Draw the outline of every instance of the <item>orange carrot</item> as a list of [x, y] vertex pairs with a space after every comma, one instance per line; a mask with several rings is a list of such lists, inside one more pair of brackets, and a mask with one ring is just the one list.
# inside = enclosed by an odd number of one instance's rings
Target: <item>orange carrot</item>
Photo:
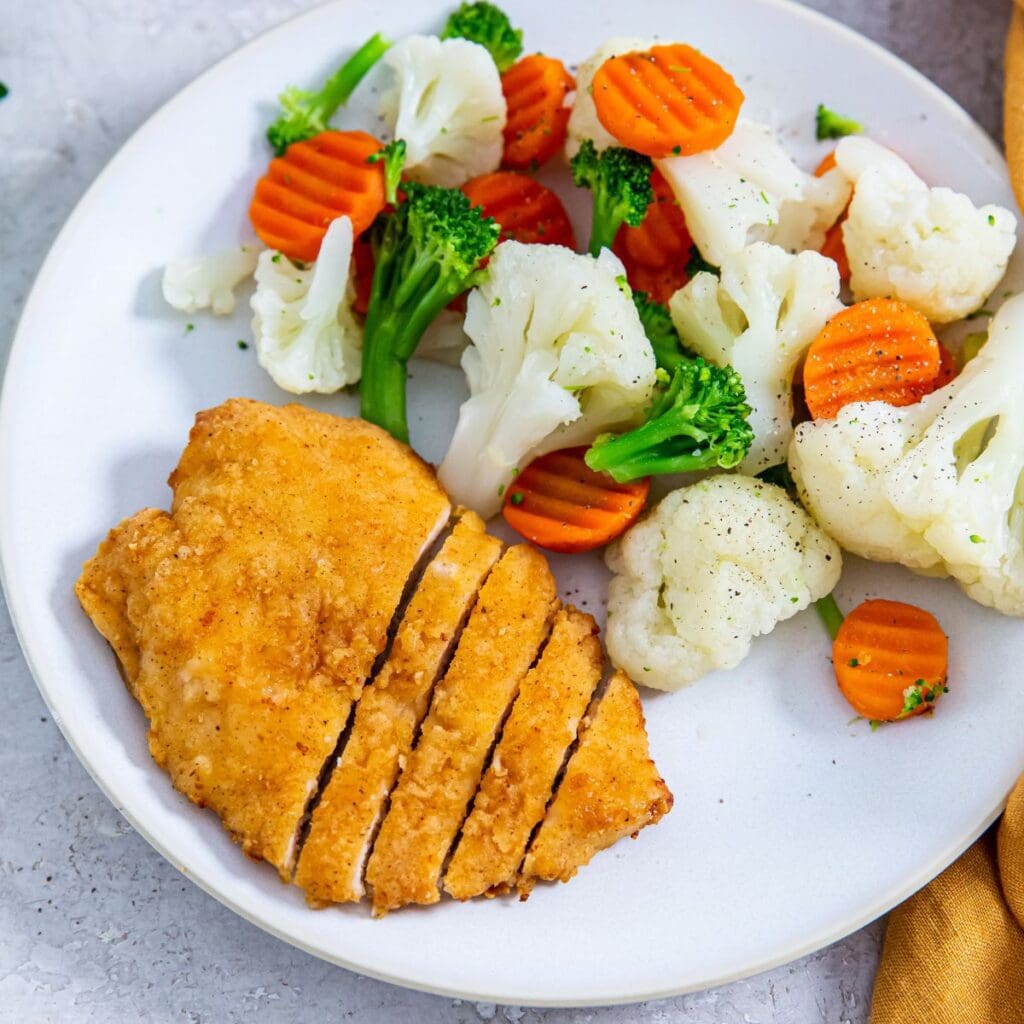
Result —
[[375, 266], [372, 246], [367, 233], [365, 232], [354, 240], [353, 247], [354, 279], [355, 295], [352, 305], [353, 311], [365, 318], [368, 308]]
[[316, 260], [324, 234], [331, 222], [342, 215], [349, 216], [356, 236], [366, 229], [385, 205], [384, 163], [369, 163], [367, 158], [381, 150], [381, 143], [362, 131], [325, 131], [307, 140], [291, 144], [284, 155], [271, 160], [267, 173], [258, 181], [249, 212], [256, 234], [270, 248], [278, 249], [291, 259], [308, 262]]
[[[837, 265], [841, 281], [846, 282], [850, 280], [850, 265], [846, 254], [842, 230], [842, 225], [846, 218], [849, 205], [848, 203], [836, 223], [829, 228], [820, 251], [823, 256], [833, 259]], [[821, 177], [837, 167], [834, 149], [821, 162], [815, 170], [815, 176]]]
[[654, 169], [650, 178], [654, 197], [640, 225], [634, 228], [623, 223], [615, 243], [620, 244], [632, 262], [652, 268], [662, 268], [671, 264], [686, 265], [693, 243], [682, 212], [669, 184], [658, 170]]
[[834, 418], [845, 405], [861, 401], [884, 401], [897, 407], [912, 404], [935, 389], [941, 360], [939, 344], [926, 318], [904, 303], [890, 299], [870, 299], [846, 308], [827, 322], [809, 348], [803, 374], [805, 398], [810, 413], [816, 419]]
[[874, 599], [863, 602], [848, 615], [839, 627], [833, 643], [833, 659], [837, 683], [844, 696], [859, 714], [873, 721], [893, 721], [920, 714], [930, 709], [941, 695], [947, 691], [948, 639], [934, 616], [920, 608], [900, 602]]
[[940, 342], [939, 344], [940, 356], [940, 365], [938, 374], [935, 380], [934, 390], [944, 387], [956, 377], [958, 372], [956, 359], [948, 348]]
[[494, 218], [501, 228], [501, 240], [512, 239], [525, 243], [541, 243], [562, 245], [571, 248], [576, 246], [572, 225], [561, 202], [555, 193], [525, 175], [510, 171], [501, 171], [478, 176], [461, 187], [472, 203], [481, 208], [486, 216]]
[[687, 44], [671, 44], [612, 57], [601, 65], [593, 78], [592, 93], [598, 118], [610, 134], [624, 146], [655, 158], [692, 154], [715, 148], [727, 139], [733, 130], [744, 95], [733, 79], [720, 65]]
[[640, 515], [648, 495], [650, 484], [647, 478], [620, 485], [611, 476], [591, 470], [584, 462], [585, 446], [553, 452], [540, 457], [519, 473], [505, 495], [503, 515], [507, 523], [525, 538], [542, 548], [563, 553], [584, 552], [605, 545], [625, 531]]
[[651, 268], [638, 263], [634, 263], [617, 242], [613, 249], [622, 261], [630, 287], [635, 291], [644, 292], [653, 300], [663, 305], [667, 304], [672, 295], [687, 283], [688, 276], [684, 265], [677, 263], [658, 268]]
[[524, 169], [545, 163], [561, 148], [565, 140], [570, 109], [565, 105], [566, 96], [575, 88], [575, 81], [560, 60], [539, 54], [521, 58], [501, 76], [501, 80], [508, 113], [504, 133], [505, 145], [502, 163], [507, 167]]

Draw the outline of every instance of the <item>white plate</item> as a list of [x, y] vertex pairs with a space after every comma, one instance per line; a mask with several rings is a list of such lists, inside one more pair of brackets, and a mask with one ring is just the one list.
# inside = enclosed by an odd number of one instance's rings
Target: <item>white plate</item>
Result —
[[[380, 27], [391, 35], [439, 26], [416, 0], [385, 4], [331, 4], [285, 24], [209, 71], [153, 117], [111, 162], [63, 230], [31, 294], [10, 361], [2, 406], [2, 550], [8, 599], [29, 662], [50, 709], [83, 763], [141, 834], [192, 879], [246, 918], [318, 956], [384, 979], [429, 990], [515, 1004], [598, 1004], [669, 995], [748, 975], [830, 943], [885, 911], [939, 872], [991, 822], [1024, 763], [1024, 690], [1017, 678], [1021, 626], [967, 601], [953, 584], [919, 579], [897, 568], [849, 564], [839, 594], [848, 606], [871, 593], [918, 601], [935, 611], [952, 635], [951, 691], [936, 716], [870, 732], [835, 691], [824, 634], [811, 611], [777, 629], [740, 668], [675, 695], [647, 695], [645, 702], [655, 757], [678, 800], [665, 822], [599, 856], [571, 885], [539, 888], [525, 906], [502, 899], [400, 912], [379, 923], [360, 910], [307, 911], [300, 894], [233, 848], [214, 817], [180, 799], [147, 755], [143, 717], [119, 680], [112, 656], [73, 600], [72, 581], [106, 529], [143, 505], [167, 505], [166, 481], [195, 413], [232, 395], [284, 400], [235, 341], [249, 334], [244, 308], [229, 322], [175, 316], [160, 302], [158, 270], [169, 258], [231, 244], [245, 234], [247, 194], [268, 153], [261, 137], [277, 90], [290, 81], [314, 81], [348, 48]], [[771, 0], [720, 0], [716, 4], [634, 0], [625, 10], [584, 0], [562, 0], [556, 10], [539, 0], [508, 0], [530, 46], [578, 60], [605, 36], [634, 31], [688, 39], [723, 61], [742, 80], [750, 112], [775, 119], [810, 166], [826, 149], [811, 142], [812, 111], [819, 100], [860, 118], [919, 167], [979, 200], [1013, 204], [1001, 158], [980, 129], [934, 87], [883, 51], [818, 15]], [[442, 454], [462, 387], [458, 372], [419, 364], [414, 370], [412, 430], [428, 458]], [[602, 577], [593, 560], [558, 565], [563, 588], [599, 611]], [[340, 397], [315, 404], [350, 415], [353, 403]], [[1009, 281], [1020, 286], [1021, 264], [1016, 260]]]

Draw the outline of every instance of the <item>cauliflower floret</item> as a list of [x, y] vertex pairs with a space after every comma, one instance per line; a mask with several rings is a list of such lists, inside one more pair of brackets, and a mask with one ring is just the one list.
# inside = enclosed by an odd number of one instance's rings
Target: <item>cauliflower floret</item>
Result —
[[968, 197], [946, 188], [929, 188], [901, 158], [877, 143], [865, 138], [846, 138], [836, 148], [837, 167], [854, 183], [854, 194], [842, 232], [851, 270], [851, 287], [856, 300], [889, 296], [907, 302], [936, 324], [959, 320], [982, 306], [1001, 279], [1015, 245], [1016, 218], [1009, 211], [991, 204], [977, 209]]
[[260, 255], [256, 271], [257, 288], [250, 302], [255, 316], [252, 325], [259, 362], [281, 388], [295, 394], [312, 392], [332, 393], [359, 380], [361, 369], [362, 330], [350, 309], [355, 294], [350, 272], [353, 238], [351, 221], [345, 215], [332, 222], [323, 238], [318, 259], [307, 267], [297, 266], [281, 254], [265, 251]]
[[496, 170], [503, 152], [503, 131], [506, 120], [506, 105], [494, 60], [484, 47], [459, 37], [441, 40], [433, 36], [412, 35], [397, 42], [382, 59], [394, 72], [396, 83], [381, 96], [380, 111], [396, 136], [406, 142], [405, 172], [412, 179], [425, 184], [458, 187], [474, 176]]
[[728, 139], [715, 150], [690, 156], [670, 157], [656, 162], [679, 203], [696, 246], [704, 258], [718, 267], [727, 257], [755, 241], [768, 241], [792, 252], [821, 248], [827, 231], [837, 220], [849, 200], [851, 188], [843, 173], [835, 169], [818, 178], [805, 172], [792, 161], [773, 128], [741, 119]]
[[722, 262], [720, 279], [709, 273], [699, 273], [669, 300], [674, 325], [687, 346], [712, 363], [722, 366], [731, 364], [741, 376], [752, 411], [748, 420], [756, 438], [740, 469], [753, 474], [785, 460], [792, 432], [792, 377], [799, 362], [824, 323], [843, 307], [838, 298], [840, 283], [836, 263], [812, 251], [794, 255], [760, 241], [728, 257]]
[[188, 313], [209, 309], [216, 315], [230, 315], [235, 309], [234, 289], [255, 270], [262, 247], [255, 242], [206, 256], [193, 257], [171, 262], [164, 270], [162, 288], [164, 298], [175, 309]]
[[615, 575], [609, 586], [606, 641], [611, 661], [638, 682], [662, 690], [676, 690], [715, 670], [733, 668], [748, 655], [753, 637], [770, 633], [775, 626], [833, 590], [841, 571], [840, 549], [781, 488], [743, 475], [720, 475], [670, 493], [653, 512], [607, 551], [606, 562]]
[[796, 432], [788, 461], [806, 505], [827, 530], [847, 549], [873, 559], [899, 562], [921, 572], [953, 575], [971, 598], [1010, 615], [1024, 615], [1024, 414], [1019, 402], [1020, 381], [1024, 379], [1024, 296], [1006, 302], [992, 323], [988, 342], [957, 378], [916, 405], [896, 409], [878, 401], [845, 406], [836, 419], [802, 424]]
[[645, 51], [662, 42], [654, 38], [616, 37], [605, 41], [587, 59], [580, 63], [576, 73], [576, 93], [567, 126], [566, 155], [570, 160], [576, 154], [583, 140], [590, 139], [597, 151], [620, 144], [604, 127], [599, 119], [591, 93], [592, 80], [600, 67], [607, 59], [627, 53]]
[[461, 358], [471, 396], [461, 407], [454, 437], [439, 470], [439, 478], [453, 499], [487, 517], [499, 509], [503, 491], [520, 467], [547, 451], [591, 442], [598, 433], [631, 425], [649, 402], [655, 380], [655, 361], [633, 301], [620, 284], [624, 270], [619, 260], [606, 250], [596, 259], [559, 246], [505, 242], [498, 246], [489, 263], [487, 279], [468, 296], [465, 330], [472, 342]]

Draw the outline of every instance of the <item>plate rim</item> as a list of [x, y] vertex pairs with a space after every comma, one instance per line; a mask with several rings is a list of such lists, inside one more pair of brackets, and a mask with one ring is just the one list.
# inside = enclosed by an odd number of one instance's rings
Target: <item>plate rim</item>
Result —
[[[0, 581], [19, 648], [36, 687], [64, 739], [92, 780], [134, 830], [176, 870], [235, 914], [274, 937], [318, 959], [383, 982], [439, 996], [508, 1005], [561, 1008], [613, 1006], [665, 999], [724, 986], [769, 971], [838, 942], [893, 909], [935, 878], [981, 836], [1002, 813], [1010, 791], [966, 836], [960, 836], [902, 885], [896, 885], [866, 909], [760, 961], [704, 981], [614, 997], [591, 998], [586, 995], [541, 998], [521, 992], [484, 992], [436, 985], [412, 969], [402, 976], [328, 951], [287, 932], [236, 902], [201, 872], [194, 872], [170, 852], [162, 838], [142, 827], [133, 812], [116, 798], [116, 786], [102, 777], [101, 768], [83, 756], [70, 725], [54, 707], [44, 674], [38, 670], [31, 637], [33, 628], [20, 587], [8, 573], [5, 553], [15, 544], [8, 518], [0, 515]], [[242, 61], [278, 32], [323, 15], [326, 9], [346, 7], [355, 0], [329, 0], [280, 21], [217, 60], [163, 102], [135, 127], [84, 190], [53, 240], [33, 280], [12, 335], [0, 390], [0, 494], [6, 490], [8, 437], [12, 431], [9, 394], [21, 364], [30, 348], [26, 339], [45, 285], [79, 221], [84, 218], [104, 183], [139, 136], [168, 110], [201, 88], [206, 80], [236, 61]], [[1006, 160], [996, 143], [965, 109], [927, 76], [877, 42], [827, 14], [793, 0], [743, 0], [750, 4], [783, 12], [841, 40], [891, 68], [929, 94], [944, 109], [958, 132], [969, 134], [998, 173], [1008, 178]]]

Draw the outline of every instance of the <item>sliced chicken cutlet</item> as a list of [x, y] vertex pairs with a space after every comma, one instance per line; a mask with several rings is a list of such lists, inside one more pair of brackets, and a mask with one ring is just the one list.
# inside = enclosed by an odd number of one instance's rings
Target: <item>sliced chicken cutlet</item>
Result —
[[387, 663], [359, 701], [349, 739], [314, 812], [295, 876], [311, 904], [357, 901], [363, 897], [362, 870], [369, 847], [397, 775], [412, 747], [415, 732], [427, 709], [432, 690], [482, 584], [501, 553], [501, 542], [485, 533], [482, 521], [474, 513], [465, 514], [424, 572], [395, 635]]
[[366, 880], [371, 887], [375, 916], [410, 903], [431, 904], [440, 900], [439, 884], [443, 863], [463, 821], [508, 708], [544, 640], [556, 607], [555, 584], [545, 559], [535, 550], [522, 544], [507, 551], [485, 582], [444, 679], [438, 684], [417, 745], [399, 779], [367, 865]]
[[602, 654], [594, 618], [569, 607], [557, 612], [548, 642], [537, 665], [525, 677], [482, 782], [445, 876], [444, 889], [455, 898], [466, 899], [486, 892], [507, 890], [515, 881], [532, 832], [542, 818], [567, 752], [577, 735], [578, 726], [602, 674]]
[[120, 657], [129, 686], [149, 720], [149, 749], [179, 790], [195, 802], [212, 808], [249, 856], [269, 860], [286, 880], [292, 874], [297, 828], [373, 663], [385, 646], [388, 628], [411, 573], [450, 515], [449, 504], [428, 466], [378, 428], [357, 420], [343, 420], [295, 405], [282, 408], [234, 399], [197, 417], [188, 445], [170, 481], [174, 494], [170, 515], [147, 509], [115, 529], [84, 569], [76, 589], [83, 607]]
[[619, 671], [612, 678], [605, 693], [584, 721], [578, 746], [570, 758], [561, 783], [524, 861], [520, 890], [526, 893], [535, 879], [568, 881], [601, 850], [657, 821], [672, 809], [673, 798], [651, 759], [642, 708], [635, 685]]

